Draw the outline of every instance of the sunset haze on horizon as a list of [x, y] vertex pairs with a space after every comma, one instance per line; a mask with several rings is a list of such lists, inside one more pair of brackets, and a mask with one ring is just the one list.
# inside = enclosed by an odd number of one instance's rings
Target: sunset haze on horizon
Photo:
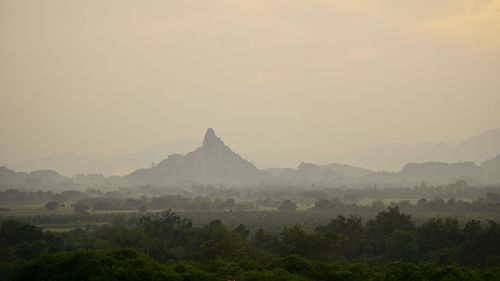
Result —
[[0, 166], [21, 160], [64, 153], [98, 156], [132, 153], [155, 144], [167, 144], [184, 139], [201, 140], [207, 127], [213, 127], [229, 146], [249, 159], [267, 157], [290, 165], [327, 155], [371, 147], [384, 143], [403, 144], [426, 142], [460, 143], [485, 131], [500, 128], [500, 1], [445, 0], [441, 1], [350, 1], [346, 0], [282, 1], [239, 1], [219, 0], [197, 1], [23, 1], [0, 0]]

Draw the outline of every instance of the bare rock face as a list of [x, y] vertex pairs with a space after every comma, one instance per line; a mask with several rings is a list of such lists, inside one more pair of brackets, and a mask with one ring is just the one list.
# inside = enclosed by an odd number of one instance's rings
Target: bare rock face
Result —
[[244, 159], [233, 151], [223, 142], [221, 138], [217, 137], [213, 129], [210, 128], [206, 131], [202, 146], [191, 152], [183, 156], [178, 154], [170, 156], [154, 167], [147, 169], [138, 170], [125, 177], [129, 183], [134, 185], [143, 184], [165, 185], [188, 184], [214, 184], [237, 185], [255, 185], [269, 178], [269, 174], [260, 170], [250, 162]]
[[205, 136], [203, 142], [203, 147], [207, 147], [205, 148], [212, 147], [216, 147], [222, 145], [224, 145], [223, 141], [218, 137], [215, 134], [215, 133], [214, 129], [210, 128], [208, 128], [205, 134]]

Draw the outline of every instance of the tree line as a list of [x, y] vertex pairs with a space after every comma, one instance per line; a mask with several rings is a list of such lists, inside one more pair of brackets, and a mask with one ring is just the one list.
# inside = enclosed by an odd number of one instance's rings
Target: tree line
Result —
[[[389, 207], [365, 223], [359, 216], [338, 216], [326, 224], [318, 226], [312, 231], [306, 231], [299, 225], [292, 226], [275, 233], [260, 229], [252, 232], [241, 224], [234, 228], [227, 228], [219, 219], [202, 226], [194, 226], [190, 220], [169, 211], [159, 214], [143, 216], [134, 224], [109, 225], [80, 228], [62, 233], [43, 231], [39, 227], [14, 220], [3, 221], [0, 230], [0, 261], [4, 272], [22, 274], [14, 269], [19, 266], [26, 272], [28, 266], [41, 266], [45, 270], [51, 270], [40, 259], [71, 259], [74, 252], [84, 249], [101, 258], [117, 249], [132, 249], [136, 258], [142, 260], [150, 258], [160, 263], [176, 264], [184, 262], [200, 263], [204, 264], [218, 261], [230, 263], [249, 261], [254, 262], [282, 260], [294, 256], [302, 262], [316, 264], [332, 264], [344, 263], [347, 267], [356, 262], [383, 264], [381, 268], [375, 269], [385, 272], [387, 265], [395, 263], [413, 264], [415, 270], [423, 264], [432, 263], [440, 266], [457, 265], [479, 268], [498, 268], [500, 264], [500, 225], [492, 221], [482, 222], [472, 219], [462, 226], [453, 218], [433, 218], [417, 225], [410, 215], [401, 212], [398, 207]], [[334, 279], [317, 279], [313, 276], [298, 274], [306, 280], [336, 280]], [[61, 264], [54, 260], [55, 267]]]

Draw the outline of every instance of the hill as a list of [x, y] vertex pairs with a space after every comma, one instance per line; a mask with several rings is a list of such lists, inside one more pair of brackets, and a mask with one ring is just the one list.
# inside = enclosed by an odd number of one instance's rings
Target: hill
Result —
[[259, 169], [250, 162], [244, 159], [239, 155], [232, 151], [220, 138], [216, 136], [214, 130], [210, 128], [206, 132], [202, 146], [185, 155], [177, 154], [171, 155], [166, 159], [160, 162], [154, 167], [138, 170], [122, 178], [127, 184], [131, 185], [150, 184], [162, 186], [167, 185], [190, 185], [194, 184], [233, 185], [254, 185], [271, 178], [271, 175]]
[[500, 153], [500, 128], [489, 130], [458, 144], [438, 143], [429, 142], [425, 143], [407, 144], [384, 144], [365, 149], [355, 150], [349, 152], [336, 154], [323, 157], [319, 160], [326, 163], [331, 162], [347, 163], [351, 165], [364, 167], [375, 170], [397, 171], [402, 167], [408, 163], [415, 162], [457, 162], [472, 161], [479, 165], [484, 160], [492, 157]]
[[72, 153], [66, 153], [51, 155], [45, 157], [33, 158], [20, 161], [9, 166], [17, 170], [29, 171], [41, 169], [48, 169], [55, 170], [65, 175], [69, 176], [81, 173], [94, 173], [103, 174], [108, 176], [115, 175], [125, 175], [139, 168], [148, 166], [152, 164], [160, 161], [167, 156], [176, 153], [184, 154], [198, 147], [200, 142], [192, 140], [182, 140], [167, 144], [160, 144], [147, 147], [139, 151], [125, 154], [102, 156], [95, 156], [83, 155]]

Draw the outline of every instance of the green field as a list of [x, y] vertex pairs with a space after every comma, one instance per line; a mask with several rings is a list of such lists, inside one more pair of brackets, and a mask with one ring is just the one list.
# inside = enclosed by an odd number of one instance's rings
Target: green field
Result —
[[[374, 202], [382, 202], [385, 204], [384, 205], [388, 206], [392, 203], [398, 203], [402, 201], [409, 201], [413, 206], [417, 203], [419, 199], [415, 198], [407, 199], [409, 198], [389, 198], [379, 199], [365, 198], [367, 199], [362, 199], [356, 202], [357, 205], [364, 206], [368, 206], [372, 205]], [[460, 201], [469, 202], [469, 203], [474, 201], [476, 199], [474, 198], [454, 198], [455, 200]], [[443, 198], [444, 200], [448, 200], [448, 198]]]
[[36, 225], [47, 231], [57, 232], [61, 232], [70, 231], [74, 229], [80, 228], [84, 228], [88, 226], [101, 226], [110, 224], [108, 223], [99, 223], [85, 224], [81, 224], [75, 223], [77, 224], [54, 224]]
[[[0, 216], [11, 216], [15, 217], [32, 216], [60, 215], [70, 215], [74, 213], [72, 207], [61, 207], [55, 210], [49, 210], [45, 209], [43, 205], [16, 205], [14, 206], [8, 206], [9, 211], [0, 211]], [[125, 214], [132, 213], [138, 213], [138, 210], [92, 210], [88, 212], [91, 214], [98, 214], [121, 213]], [[150, 210], [153, 212], [162, 210]]]
[[73, 207], [61, 207], [55, 210], [49, 210], [45, 209], [43, 205], [17, 205], [15, 206], [8, 206], [9, 211], [0, 211], [0, 215], [5, 216], [28, 216], [51, 215], [65, 215], [73, 213]]

